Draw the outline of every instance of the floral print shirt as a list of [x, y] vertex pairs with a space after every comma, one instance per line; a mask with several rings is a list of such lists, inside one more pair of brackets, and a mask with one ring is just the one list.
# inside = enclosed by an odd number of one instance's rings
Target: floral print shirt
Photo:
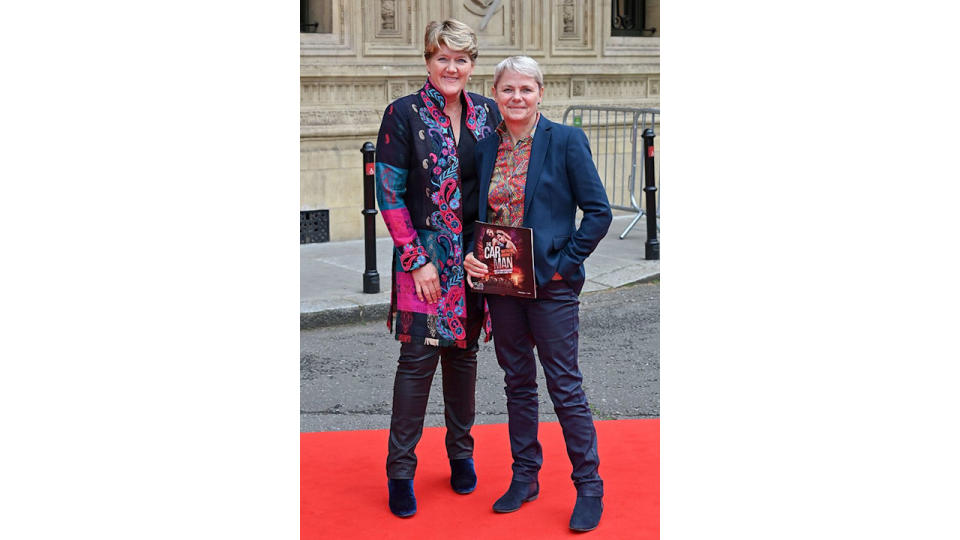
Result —
[[489, 219], [492, 224], [519, 227], [523, 225], [524, 194], [527, 172], [536, 126], [536, 122], [530, 134], [514, 143], [503, 121], [495, 128], [501, 140], [498, 150], [497, 157], [488, 192]]

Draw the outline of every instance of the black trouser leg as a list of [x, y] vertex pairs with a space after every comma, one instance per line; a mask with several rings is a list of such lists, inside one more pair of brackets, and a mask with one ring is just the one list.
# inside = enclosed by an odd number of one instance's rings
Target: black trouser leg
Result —
[[475, 386], [476, 382], [478, 341], [483, 322], [482, 299], [468, 290], [466, 299], [467, 315], [467, 349], [403, 343], [394, 383], [393, 407], [388, 447], [387, 476], [392, 479], [413, 479], [417, 462], [415, 448], [422, 435], [425, 413], [432, 381], [438, 362], [442, 362], [442, 377], [445, 419], [447, 430], [445, 442], [449, 459], [472, 458], [474, 441], [470, 433], [475, 417]]
[[465, 459], [473, 456], [474, 441], [470, 433], [475, 417], [475, 392], [477, 369], [477, 353], [479, 349], [478, 340], [483, 322], [482, 299], [474, 293], [467, 291], [466, 304], [468, 317], [466, 326], [468, 347], [464, 349], [453, 347], [441, 348], [441, 362], [446, 431], [445, 442], [449, 459]]
[[428, 345], [403, 343], [394, 382], [393, 406], [388, 446], [387, 469], [387, 477], [393, 479], [413, 479], [417, 463], [415, 448], [422, 435], [424, 417], [433, 376], [440, 356], [440, 348]]

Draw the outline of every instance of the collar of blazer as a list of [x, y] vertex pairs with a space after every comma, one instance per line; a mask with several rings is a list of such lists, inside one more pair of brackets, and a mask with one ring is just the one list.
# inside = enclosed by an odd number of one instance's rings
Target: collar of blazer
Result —
[[[541, 113], [536, 129], [536, 135], [533, 139], [524, 192], [524, 223], [529, 213], [531, 204], [536, 189], [539, 184], [544, 161], [549, 147], [554, 124]], [[497, 157], [497, 150], [501, 141], [499, 135], [483, 139], [477, 147], [480, 166], [479, 170], [481, 182], [480, 186], [481, 202], [478, 219], [485, 222], [487, 218], [489, 187]]]
[[542, 113], [536, 129], [537, 134], [534, 138], [528, 167], [524, 192], [524, 221], [529, 214], [531, 205], [534, 198], [535, 191], [539, 184], [544, 161], [549, 147], [552, 133], [553, 122], [549, 121]]

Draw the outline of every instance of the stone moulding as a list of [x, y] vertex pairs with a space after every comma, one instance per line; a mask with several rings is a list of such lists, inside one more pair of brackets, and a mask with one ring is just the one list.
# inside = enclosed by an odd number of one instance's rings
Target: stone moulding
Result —
[[[301, 57], [300, 77], [303, 82], [312, 79], [338, 82], [344, 79], [359, 80], [375, 78], [396, 80], [401, 78], [416, 79], [421, 85], [427, 76], [422, 57], [417, 59], [403, 58], [332, 64], [329, 59]], [[660, 69], [659, 61], [654, 58], [644, 61], [626, 63], [611, 59], [559, 58], [544, 59], [531, 54], [540, 64], [546, 76], [560, 76], [581, 75], [589, 78], [598, 75], [650, 74], [659, 73]], [[483, 49], [473, 73], [474, 81], [479, 77], [492, 77], [496, 63], [506, 56]], [[523, 54], [514, 51], [509, 54]]]
[[351, 137], [371, 134], [375, 136], [378, 131], [381, 118], [382, 110], [375, 110], [371, 108], [366, 109], [330, 110], [301, 110], [301, 138]]
[[[301, 107], [305, 110], [315, 107], [330, 107], [338, 110], [371, 106], [385, 107], [391, 101], [418, 90], [425, 79], [401, 77], [367, 77], [348, 80], [338, 77], [302, 77], [301, 82]], [[623, 70], [608, 74], [596, 70], [587, 77], [578, 73], [560, 74], [550, 74], [545, 77], [546, 99], [570, 99], [589, 102], [597, 99], [618, 97], [627, 98], [645, 98], [659, 95], [659, 72], [642, 73]], [[469, 91], [490, 97], [493, 75], [475, 74], [466, 87]]]
[[[424, 81], [418, 76], [397, 75], [385, 78], [382, 74], [366, 77], [355, 75], [348, 79], [334, 76], [301, 78], [301, 139], [324, 139], [342, 137], [376, 137], [384, 108], [393, 100], [417, 90]], [[544, 66], [545, 71], [554, 73], [546, 76], [545, 113], [559, 121], [565, 108], [572, 104], [597, 105], [623, 105], [653, 107], [659, 107], [659, 65], [589, 65], [567, 64], [562, 66]], [[483, 74], [478, 68], [467, 90], [489, 96], [493, 73]]]
[[606, 56], [647, 56], [660, 58], [660, 37], [654, 37], [632, 38], [616, 37], [608, 37], [603, 44], [603, 54]]
[[[300, 137], [302, 141], [313, 140], [336, 140], [344, 138], [362, 137], [374, 143], [378, 133], [382, 110], [366, 110], [334, 111], [309, 111], [301, 114], [301, 119], [316, 122], [328, 122], [323, 124], [302, 124]], [[565, 101], [559, 103], [541, 106], [541, 111], [551, 119], [557, 122], [561, 122], [565, 111], [569, 105], [576, 104], [572, 101]], [[630, 106], [641, 107], [659, 107], [659, 100], [646, 98], [630, 100]], [[622, 106], [625, 102], [621, 99], [593, 100], [589, 105], [607, 105]]]

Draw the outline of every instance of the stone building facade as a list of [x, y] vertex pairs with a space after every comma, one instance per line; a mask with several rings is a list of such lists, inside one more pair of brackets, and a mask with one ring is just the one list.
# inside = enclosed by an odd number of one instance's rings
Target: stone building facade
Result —
[[[375, 143], [381, 117], [388, 102], [419, 89], [427, 78], [423, 55], [423, 34], [429, 21], [456, 17], [478, 31], [480, 55], [467, 90], [489, 96], [494, 66], [504, 57], [521, 53], [537, 59], [545, 74], [545, 94], [541, 109], [546, 116], [559, 123], [568, 105], [610, 105], [636, 107], [659, 107], [660, 79], [659, 42], [659, 0], [625, 2], [618, 0], [301, 0], [301, 212], [322, 210], [331, 241], [363, 238], [362, 145], [367, 140]], [[377, 236], [387, 235], [381, 219], [377, 219]]]

